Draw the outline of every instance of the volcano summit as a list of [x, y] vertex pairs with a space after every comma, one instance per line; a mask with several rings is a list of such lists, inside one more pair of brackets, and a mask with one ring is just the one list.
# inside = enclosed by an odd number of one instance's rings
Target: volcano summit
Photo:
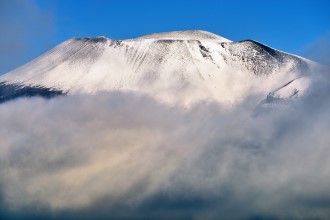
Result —
[[85, 38], [73, 38], [62, 43], [34, 60], [0, 77], [0, 102], [24, 96], [36, 96], [51, 97], [61, 94], [94, 93], [101, 91], [136, 91], [153, 96], [167, 103], [180, 103], [185, 105], [205, 100], [214, 100], [232, 105], [239, 102], [252, 93], [264, 98], [268, 95], [282, 99], [290, 99], [304, 93], [309, 83], [308, 76], [315, 65], [312, 61], [274, 49], [252, 40], [245, 40], [233, 42], [223, 37], [204, 31], [193, 30], [162, 33], [148, 35], [134, 39], [124, 40], [113, 40], [105, 37]]

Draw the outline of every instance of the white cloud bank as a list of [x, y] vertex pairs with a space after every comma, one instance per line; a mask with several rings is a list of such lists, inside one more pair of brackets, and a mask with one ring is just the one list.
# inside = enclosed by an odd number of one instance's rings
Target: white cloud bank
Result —
[[288, 105], [275, 107], [273, 111], [256, 116], [251, 116], [255, 103], [252, 96], [241, 105], [229, 110], [216, 103], [199, 103], [188, 109], [164, 105], [149, 97], [133, 93], [101, 93], [94, 95], [70, 96], [46, 100], [36, 98], [13, 101], [0, 105], [0, 218], [46, 219], [139, 218], [190, 219], [246, 219], [258, 217], [291, 218], [322, 218], [326, 219], [330, 217], [330, 114], [329, 76], [325, 74], [312, 85], [313, 90], [303, 98]]

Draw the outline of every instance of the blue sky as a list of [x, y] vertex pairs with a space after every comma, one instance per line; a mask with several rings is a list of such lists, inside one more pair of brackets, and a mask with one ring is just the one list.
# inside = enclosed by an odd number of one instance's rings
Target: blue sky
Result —
[[209, 0], [200, 1], [194, 0], [185, 1], [181, 0], [168, 0], [164, 1], [150, 0], [82, 0], [78, 1], [70, 0], [0, 0], [0, 52], [0, 75], [34, 58], [63, 41], [73, 37], [104, 36], [115, 39], [133, 38], [150, 33], [179, 30], [200, 29], [209, 31], [235, 41], [246, 39], [253, 39], [275, 48], [300, 55], [307, 56], [306, 51], [330, 32], [330, 0], [252, 0], [248, 1], [230, 0], [223, 1]]

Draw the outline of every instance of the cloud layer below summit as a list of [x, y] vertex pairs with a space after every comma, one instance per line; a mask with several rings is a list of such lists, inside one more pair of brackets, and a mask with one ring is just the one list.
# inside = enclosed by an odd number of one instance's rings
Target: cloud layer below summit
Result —
[[329, 217], [330, 197], [330, 164], [329, 160], [330, 154], [328, 131], [330, 127], [329, 73], [315, 73], [312, 88], [304, 97], [290, 104], [275, 106], [273, 110], [251, 116], [256, 104], [254, 97], [249, 97], [229, 111], [217, 102], [197, 103], [187, 109], [180, 106], [169, 106], [147, 96], [136, 93], [98, 93], [94, 95], [77, 95], [57, 98], [47, 101], [39, 98], [17, 100], [0, 105], [0, 138], [1, 142], [0, 155], [0, 217], [43, 218], [48, 217], [63, 219], [85, 218], [134, 217], [194, 218], [209, 219], [225, 216], [229, 218], [269, 217], [298, 218]]

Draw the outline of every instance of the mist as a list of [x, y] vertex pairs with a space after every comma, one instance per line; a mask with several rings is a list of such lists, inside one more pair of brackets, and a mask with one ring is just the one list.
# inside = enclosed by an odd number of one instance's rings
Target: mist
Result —
[[51, 41], [56, 31], [55, 21], [53, 12], [50, 9], [42, 8], [37, 5], [35, 0], [0, 0], [0, 33], [1, 31], [0, 40], [0, 75], [12, 70], [29, 61], [52, 47]]
[[[110, 219], [135, 218], [180, 219], [219, 219], [288, 218], [293, 219], [330, 218], [330, 155], [329, 140], [330, 121], [329, 70], [313, 73], [311, 88], [303, 97], [288, 103], [259, 106], [254, 96], [248, 97], [241, 103], [229, 109], [216, 102], [208, 101], [196, 103], [188, 108], [178, 105], [169, 105], [149, 96], [135, 92], [102, 92], [92, 95], [75, 95], [58, 97], [48, 100], [40, 98], [24, 98], [0, 104], [0, 219]], [[260, 106], [262, 110], [255, 113]]]
[[324, 65], [330, 65], [330, 58], [329, 54], [330, 48], [330, 33], [329, 31], [323, 35], [318, 39], [310, 45], [303, 51], [302, 55], [307, 57], [308, 58], [313, 60]]

